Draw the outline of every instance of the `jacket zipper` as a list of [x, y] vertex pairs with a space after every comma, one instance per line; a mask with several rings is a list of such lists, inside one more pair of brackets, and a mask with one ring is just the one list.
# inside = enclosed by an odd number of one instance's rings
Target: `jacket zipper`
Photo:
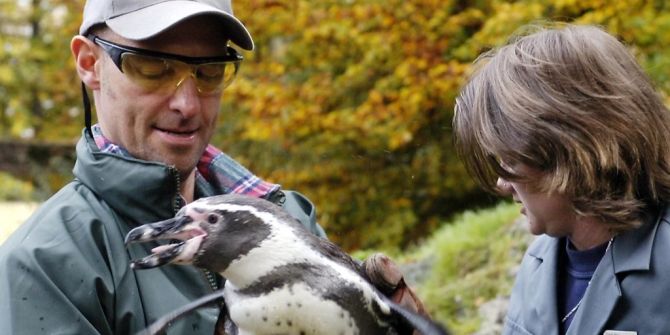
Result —
[[[181, 208], [181, 196], [179, 193], [181, 182], [179, 175], [179, 173], [176, 168], [170, 166], [169, 169], [174, 177], [176, 184], [176, 189], [177, 191], [173, 203], [173, 215], [176, 215]], [[212, 291], [216, 291], [219, 289], [215, 275], [210, 271], [205, 269], [201, 269]]]

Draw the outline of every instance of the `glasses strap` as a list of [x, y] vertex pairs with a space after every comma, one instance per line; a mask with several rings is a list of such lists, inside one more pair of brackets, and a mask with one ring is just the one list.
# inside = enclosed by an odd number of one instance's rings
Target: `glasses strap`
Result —
[[85, 120], [85, 124], [86, 130], [90, 137], [93, 138], [93, 135], [91, 129], [91, 106], [90, 101], [85, 84], [82, 82], [81, 84], [84, 109], [85, 115], [84, 114]]

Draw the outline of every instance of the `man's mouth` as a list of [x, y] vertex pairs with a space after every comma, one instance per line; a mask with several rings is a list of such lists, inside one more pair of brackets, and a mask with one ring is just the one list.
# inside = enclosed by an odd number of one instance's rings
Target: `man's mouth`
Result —
[[185, 264], [190, 264], [199, 250], [203, 242], [207, 236], [207, 232], [198, 225], [187, 217], [182, 217], [144, 225], [138, 227], [130, 231], [126, 237], [126, 244], [133, 243], [166, 240], [171, 240], [173, 243], [161, 245], [152, 249], [152, 254], [140, 259], [131, 261], [131, 268], [136, 269], [144, 269], [157, 267], [168, 263]]
[[196, 128], [182, 128], [184, 129], [176, 128], [168, 128], [154, 127], [154, 129], [164, 134], [172, 137], [189, 138], [193, 137], [197, 132], [199, 130]]

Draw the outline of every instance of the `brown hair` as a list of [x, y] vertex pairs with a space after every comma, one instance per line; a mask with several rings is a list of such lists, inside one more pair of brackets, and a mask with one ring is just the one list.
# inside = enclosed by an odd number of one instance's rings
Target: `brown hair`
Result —
[[520, 163], [542, 171], [544, 177], [533, 185], [546, 192], [560, 193], [571, 199], [576, 213], [585, 216], [595, 216], [610, 225], [612, 231], [620, 231], [639, 226], [645, 211], [662, 204], [670, 198], [670, 115], [649, 79], [623, 44], [601, 29], [593, 26], [566, 25], [562, 27], [543, 28], [531, 34], [517, 38], [507, 45], [482, 55], [475, 63], [475, 71], [455, 102], [454, 130], [458, 151], [472, 175], [490, 192], [496, 192], [496, 179], [500, 176], [509, 180], [523, 180], [525, 176], [517, 175], [501, 166], [501, 162], [512, 164]]

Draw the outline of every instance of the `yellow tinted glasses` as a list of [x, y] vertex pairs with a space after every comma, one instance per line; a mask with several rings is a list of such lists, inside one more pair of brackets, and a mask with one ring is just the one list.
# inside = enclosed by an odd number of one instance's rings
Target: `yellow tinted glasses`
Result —
[[230, 84], [236, 76], [240, 63], [244, 58], [231, 47], [227, 47], [228, 55], [215, 57], [188, 57], [121, 45], [103, 39], [91, 34], [88, 38], [105, 50], [119, 70], [144, 89], [151, 91], [174, 89], [190, 76], [194, 77], [198, 92], [204, 94], [218, 93]]

